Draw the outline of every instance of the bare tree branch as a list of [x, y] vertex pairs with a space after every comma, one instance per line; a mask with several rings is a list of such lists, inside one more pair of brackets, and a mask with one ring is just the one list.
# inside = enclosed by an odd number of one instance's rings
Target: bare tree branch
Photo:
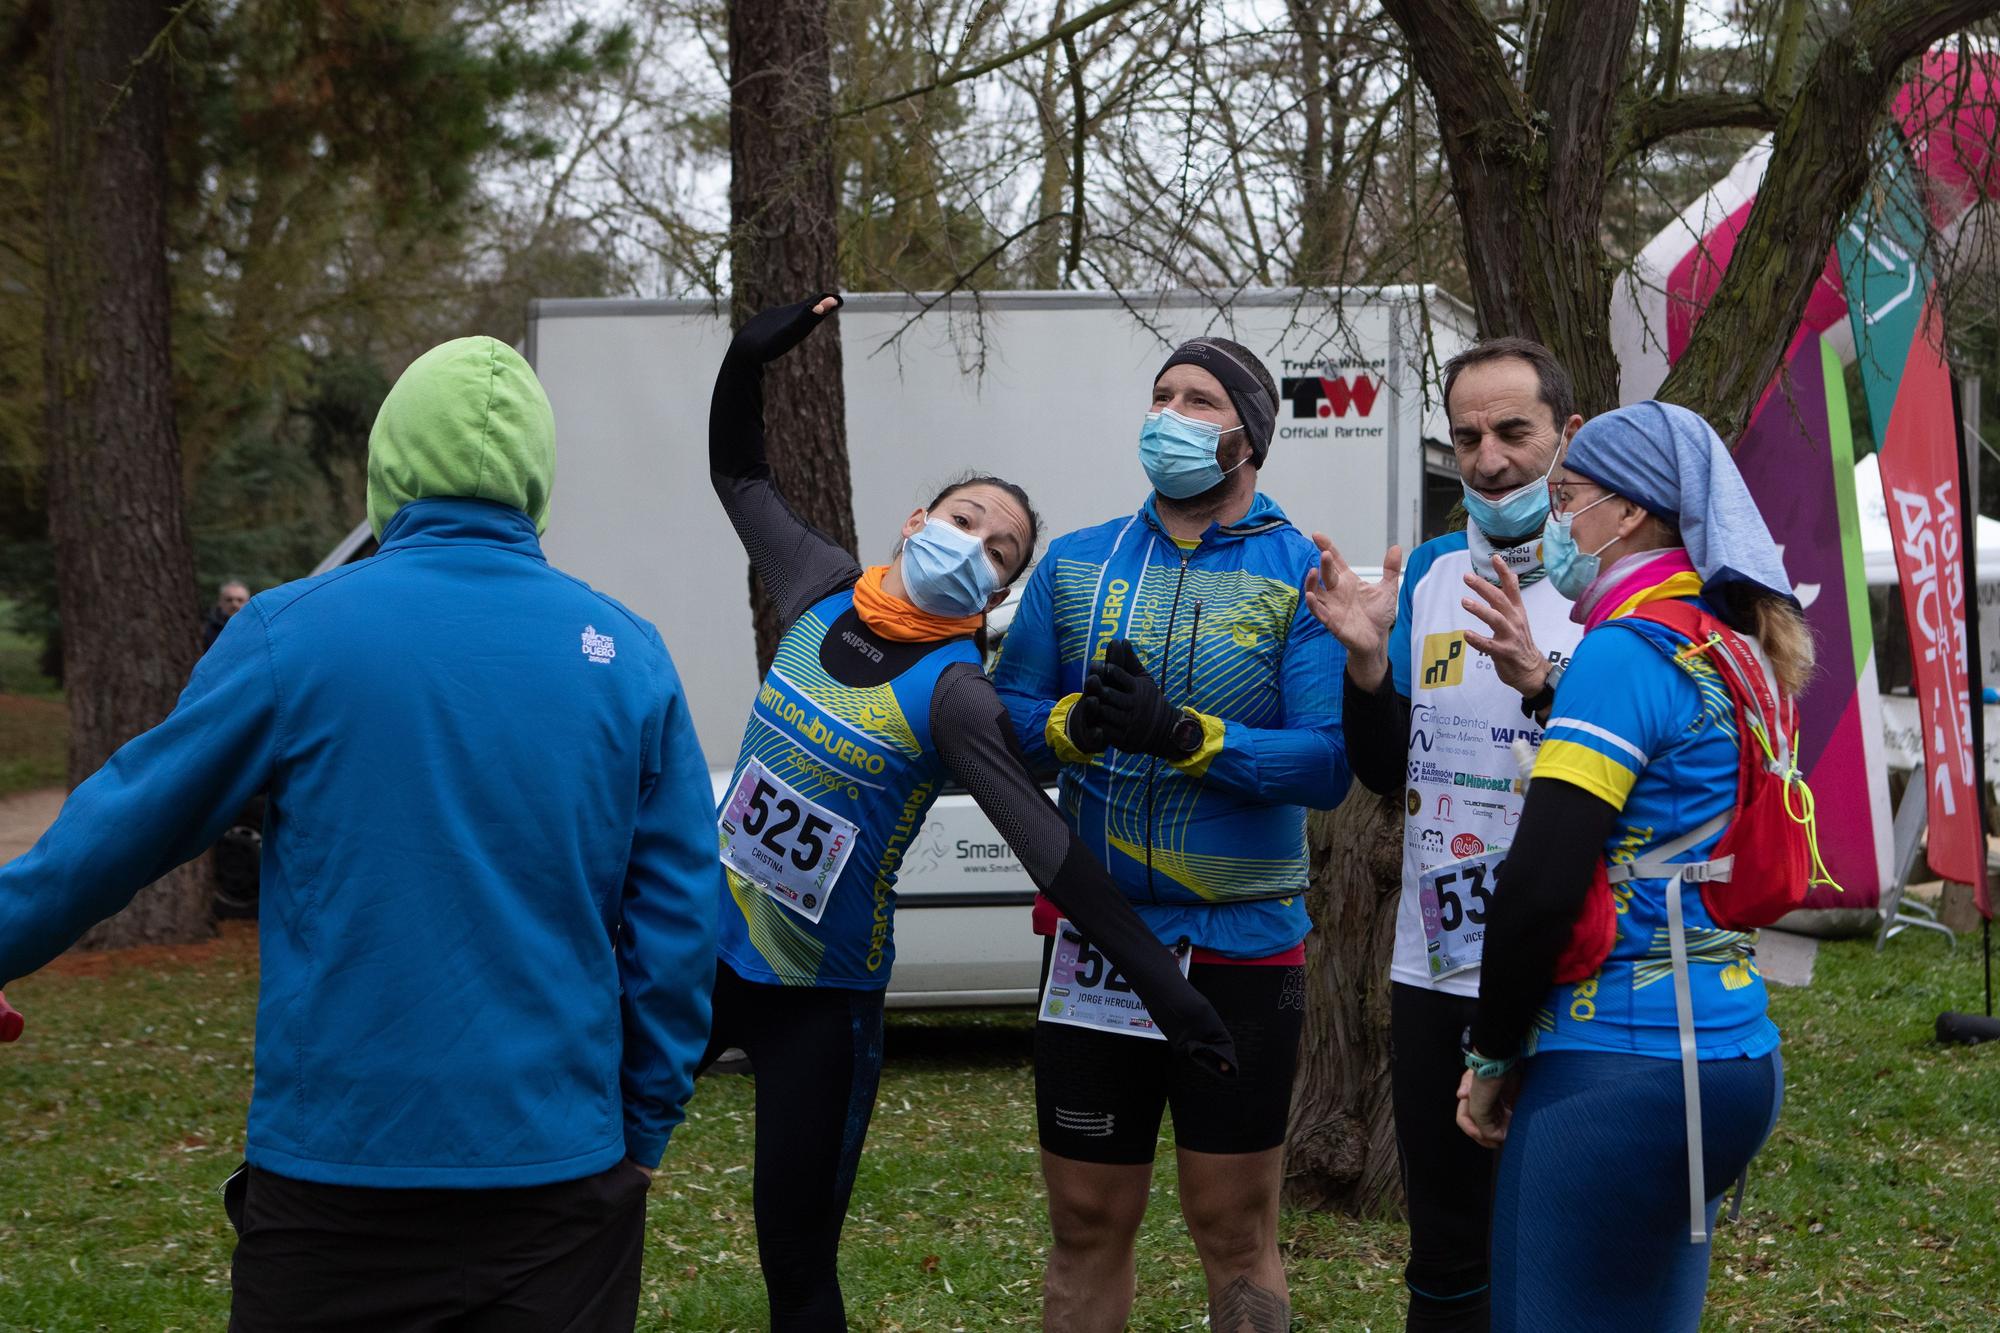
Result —
[[1607, 154], [1606, 171], [1615, 171], [1619, 166], [1673, 136], [1694, 131], [1733, 128], [1774, 130], [1781, 121], [1780, 103], [1767, 93], [1716, 93], [1683, 98], [1646, 97], [1625, 106], [1612, 148]]
[[1784, 0], [1784, 7], [1780, 15], [1776, 45], [1765, 87], [1766, 95], [1774, 101], [1780, 101], [1790, 96], [1795, 83], [1798, 49], [1803, 34], [1807, 0]]
[[1097, 22], [1131, 7], [1138, 0], [1105, 0], [1091, 9], [1027, 42], [977, 65], [958, 70], [924, 85], [837, 113], [841, 117], [852, 117], [930, 93], [993, 72], [1038, 52], [1050, 44], [1071, 36]]
[[1681, 59], [1685, 25], [1685, 0], [1673, 0], [1662, 39], [1662, 60], [1663, 70], [1661, 96], [1671, 100], [1678, 96]]
[[880, 353], [898, 342], [902, 335], [933, 309], [961, 290], [968, 290], [978, 273], [998, 258], [1016, 241], [1033, 230], [1065, 217], [1067, 213], [1054, 213], [1039, 217], [1004, 237], [969, 267], [960, 272], [945, 289], [919, 300], [917, 309], [897, 329], [882, 340], [871, 355]]

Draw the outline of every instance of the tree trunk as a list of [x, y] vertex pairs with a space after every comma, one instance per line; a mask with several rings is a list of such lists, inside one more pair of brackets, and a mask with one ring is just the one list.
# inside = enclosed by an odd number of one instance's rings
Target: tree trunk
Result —
[[[48, 502], [64, 640], [70, 727], [68, 769], [72, 786], [92, 774], [119, 745], [160, 721], [171, 709], [197, 655], [198, 619], [173, 400], [167, 255], [166, 71], [163, 59], [144, 56], [170, 18], [169, 7], [154, 0], [55, 5], [50, 44], [50, 167], [46, 213], [45, 416], [49, 453]], [[210, 872], [204, 858], [142, 891], [124, 912], [84, 936], [84, 948], [187, 941], [212, 934]]]
[[[735, 328], [761, 309], [837, 289], [839, 278], [831, 83], [826, 0], [733, 0], [729, 7], [732, 282], [732, 323]], [[800, 515], [849, 550], [857, 550], [846, 439], [842, 355], [836, 315], [829, 325], [765, 371], [765, 420], [769, 459], [777, 485]], [[753, 573], [751, 591], [760, 671], [768, 668], [778, 640], [776, 618]]]
[[1505, 65], [1494, 29], [1473, 0], [1385, 0], [1385, 9], [1409, 43], [1413, 68], [1432, 93], [1462, 226], [1472, 298], [1481, 337], [1526, 336], [1545, 343], [1573, 375], [1581, 411], [1591, 414], [1617, 405], [1618, 365], [1610, 341], [1609, 313], [1613, 279], [1600, 236], [1607, 156], [1614, 126], [1613, 111], [1631, 49], [1639, 0], [1554, 0], [1541, 30], [1545, 35], [1520, 87]]
[[1400, 797], [1379, 797], [1357, 783], [1337, 811], [1311, 817], [1312, 887], [1308, 901], [1314, 930], [1308, 938], [1307, 1009], [1285, 1161], [1285, 1199], [1292, 1206], [1370, 1215], [1399, 1212], [1401, 1193], [1390, 1100], [1388, 963], [1393, 945], [1400, 890], [1403, 810]]

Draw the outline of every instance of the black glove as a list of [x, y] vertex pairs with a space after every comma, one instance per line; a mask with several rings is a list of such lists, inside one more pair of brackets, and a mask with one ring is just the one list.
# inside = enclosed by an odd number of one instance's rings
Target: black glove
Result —
[[1172, 1044], [1176, 1053], [1209, 1077], [1227, 1084], [1237, 1077], [1233, 1039], [1224, 1027], [1218, 1034], [1201, 1037], [1190, 1036]]
[[841, 301], [836, 293], [819, 293], [801, 302], [765, 310], [755, 315], [737, 332], [729, 350], [729, 357], [747, 357], [761, 364], [776, 360], [802, 342], [827, 317], [814, 313], [814, 307], [828, 296]]
[[1111, 739], [1103, 722], [1099, 699], [1085, 693], [1069, 711], [1066, 721], [1066, 730], [1069, 741], [1079, 750], [1087, 754], [1098, 754], [1110, 747]]
[[1085, 687], [1086, 702], [1095, 698], [1097, 718], [1113, 745], [1126, 751], [1180, 761], [1195, 750], [1175, 734], [1188, 714], [1168, 703], [1159, 684], [1145, 669], [1130, 641], [1121, 639], [1108, 642], [1103, 663], [1093, 668]]

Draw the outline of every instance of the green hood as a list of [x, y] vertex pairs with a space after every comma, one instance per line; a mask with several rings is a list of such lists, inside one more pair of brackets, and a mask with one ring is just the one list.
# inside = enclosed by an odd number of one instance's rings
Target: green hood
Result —
[[403, 372], [381, 406], [370, 436], [368, 468], [369, 521], [377, 537], [403, 505], [422, 498], [468, 498], [485, 500], [520, 509], [534, 520], [538, 533], [545, 528], [555, 463], [553, 411], [530, 365], [510, 347], [492, 337], [478, 336], [448, 341], [423, 354]]

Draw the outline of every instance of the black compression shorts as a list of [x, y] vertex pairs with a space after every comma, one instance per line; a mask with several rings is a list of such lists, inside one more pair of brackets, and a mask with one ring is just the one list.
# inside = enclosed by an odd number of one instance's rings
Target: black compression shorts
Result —
[[1036, 1097], [1040, 1144], [1045, 1150], [1069, 1159], [1104, 1164], [1147, 1164], [1153, 1161], [1164, 1107], [1172, 1106], [1175, 1143], [1181, 1148], [1207, 1153], [1239, 1154], [1263, 1151], [1284, 1143], [1304, 1010], [1304, 967], [1195, 962], [1188, 973], [1192, 986], [1209, 999], [1234, 1038], [1241, 1069], [1233, 1080], [1219, 1080], [1184, 1060], [1174, 1060], [1166, 1042], [1038, 1021], [1035, 1040]]

